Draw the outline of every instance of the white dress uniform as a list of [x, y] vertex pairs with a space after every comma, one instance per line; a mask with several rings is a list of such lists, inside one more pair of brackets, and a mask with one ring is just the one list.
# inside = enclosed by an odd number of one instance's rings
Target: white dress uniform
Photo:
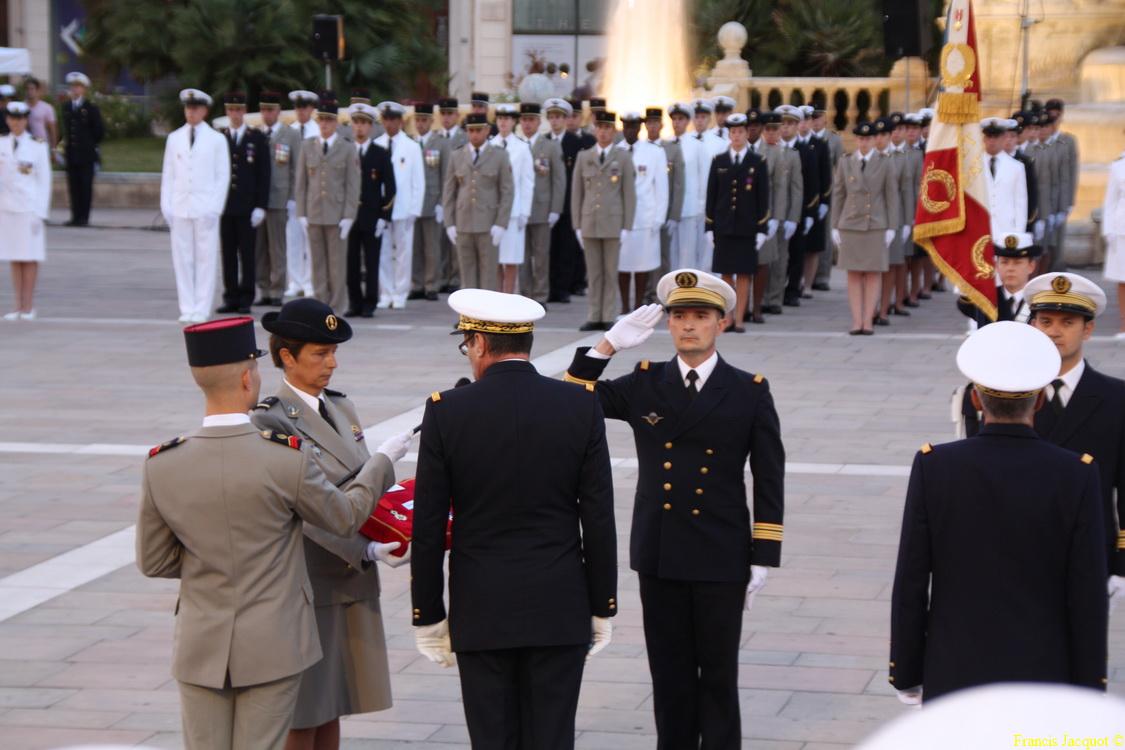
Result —
[[687, 133], [682, 137], [675, 139], [680, 145], [685, 165], [683, 207], [680, 221], [674, 233], [671, 248], [670, 268], [702, 268], [699, 257], [700, 239], [703, 235], [704, 227], [703, 219], [706, 195], [706, 186], [712, 157], [701, 142]]
[[650, 142], [638, 140], [632, 147], [624, 141], [614, 147], [631, 153], [635, 172], [636, 207], [633, 225], [620, 250], [618, 270], [623, 273], [648, 272], [660, 266], [660, 249], [659, 232], [667, 214], [669, 195], [669, 188], [667, 176], [667, 160], [664, 149]]
[[1105, 279], [1125, 284], [1125, 152], [1111, 164], [1103, 207], [1103, 217], [1101, 230], [1106, 240], [1106, 252], [1104, 273]]
[[[499, 263], [505, 265], [519, 265], [523, 263], [526, 250], [526, 221], [530, 216], [535, 182], [534, 161], [528, 143], [514, 133], [505, 139], [498, 135], [489, 139], [493, 147], [507, 149], [513, 177], [514, 194], [510, 218], [506, 231], [499, 247]], [[524, 221], [525, 229], [518, 228], [521, 217]]]
[[[1002, 151], [992, 158], [986, 153], [982, 153], [982, 165], [988, 188], [991, 223], [991, 233], [993, 238], [1003, 238], [1012, 234], [1020, 234], [1026, 231], [1027, 221], [1027, 200], [1026, 171], [1024, 165], [1006, 153]], [[992, 161], [995, 157], [995, 177], [992, 173]]]
[[51, 164], [47, 145], [33, 137], [28, 130], [22, 136], [7, 135], [0, 137], [0, 238], [0, 261], [41, 262], [46, 258], [44, 222], [48, 216], [51, 194]]
[[[306, 296], [314, 296], [311, 272], [311, 259], [308, 249], [308, 239], [297, 218], [294, 203], [293, 207], [287, 206], [286, 240], [287, 254], [286, 260], [288, 280], [286, 295], [292, 297], [302, 293]], [[306, 123], [293, 122], [289, 126], [298, 132], [302, 141], [319, 136], [319, 127], [311, 117]], [[290, 157], [296, 160], [298, 151]]]
[[421, 216], [425, 194], [425, 171], [421, 146], [402, 130], [392, 139], [385, 132], [373, 142], [390, 152], [396, 184], [396, 195], [392, 213], [390, 230], [383, 233], [379, 269], [379, 308], [386, 308], [392, 305], [397, 309], [404, 309], [411, 284], [415, 221]]
[[161, 212], [169, 220], [173, 261], [181, 318], [199, 322], [208, 319], [212, 313], [217, 279], [217, 265], [219, 249], [219, 220], [227, 198], [230, 176], [230, 156], [227, 138], [214, 130], [205, 121], [193, 127], [185, 124], [168, 135], [164, 156], [161, 185]]

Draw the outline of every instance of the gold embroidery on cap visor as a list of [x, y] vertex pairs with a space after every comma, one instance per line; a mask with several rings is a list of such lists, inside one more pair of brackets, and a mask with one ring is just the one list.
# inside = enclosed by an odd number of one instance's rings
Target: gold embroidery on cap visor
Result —
[[678, 287], [669, 293], [665, 302], [665, 307], [683, 307], [697, 305], [717, 307], [726, 313], [726, 304], [722, 295], [717, 292], [698, 287]]
[[1016, 392], [1002, 391], [989, 388], [978, 383], [974, 383], [974, 387], [981, 393], [996, 398], [1014, 400], [1031, 398], [1037, 395], [1041, 389], [1028, 391]]
[[[1092, 299], [1078, 294], [1066, 292], [1049, 291], [1037, 294], [1032, 298], [1031, 305], [1033, 309], [1041, 307], [1052, 307], [1058, 309], [1075, 309], [1079, 311], [1087, 312], [1092, 316], [1096, 314], [1097, 306]], [[1070, 288], [1069, 281], [1062, 279], [1067, 282], [1066, 289]]]
[[532, 322], [504, 323], [481, 320], [461, 315], [457, 327], [457, 331], [471, 331], [496, 334], [516, 334], [533, 332], [534, 326]]

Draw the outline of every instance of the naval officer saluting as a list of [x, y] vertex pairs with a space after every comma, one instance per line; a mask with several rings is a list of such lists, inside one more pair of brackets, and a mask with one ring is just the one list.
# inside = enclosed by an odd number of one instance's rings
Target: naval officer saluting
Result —
[[[715, 344], [737, 299], [730, 285], [698, 269], [682, 269], [663, 276], [657, 287], [659, 305], [645, 305], [616, 323], [594, 349], [579, 349], [564, 379], [596, 387], [606, 417], [626, 421], [633, 429], [639, 464], [630, 549], [631, 567], [639, 573], [645, 635], [652, 681], [659, 750], [699, 748], [734, 750], [742, 745], [737, 676], [744, 603], [747, 609], [765, 582], [768, 568], [780, 565], [783, 506], [784, 454], [778, 418], [765, 377], [736, 369], [719, 356]], [[668, 363], [640, 362], [630, 374], [611, 380], [597, 380], [615, 352], [637, 346], [649, 338], [663, 314], [661, 304], [669, 313], [669, 328], [677, 353]], [[753, 479], [752, 513], [743, 472], [748, 458]]]

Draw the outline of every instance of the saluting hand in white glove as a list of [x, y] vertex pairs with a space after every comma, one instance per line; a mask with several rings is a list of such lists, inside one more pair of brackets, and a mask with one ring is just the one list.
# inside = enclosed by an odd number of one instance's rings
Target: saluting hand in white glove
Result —
[[455, 665], [455, 657], [452, 651], [447, 619], [431, 625], [415, 626], [415, 640], [417, 650], [428, 659], [433, 662], [447, 668]]
[[638, 346], [649, 338], [662, 317], [664, 312], [661, 305], [655, 303], [642, 306], [627, 315], [612, 326], [610, 330], [605, 333], [604, 338], [617, 352]]
[[407, 453], [414, 434], [411, 430], [403, 433], [390, 437], [383, 441], [377, 449], [376, 452], [384, 455], [393, 463], [403, 458]]
[[611, 619], [594, 616], [592, 619], [592, 624], [591, 643], [586, 658], [587, 663], [594, 656], [606, 648], [611, 643], [613, 626]]

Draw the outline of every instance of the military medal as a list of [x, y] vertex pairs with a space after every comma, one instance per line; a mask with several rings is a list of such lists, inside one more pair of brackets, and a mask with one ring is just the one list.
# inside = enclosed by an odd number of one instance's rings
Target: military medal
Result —
[[31, 174], [33, 170], [33, 163], [25, 161], [18, 161], [18, 170], [20, 174], [27, 175]]
[[289, 160], [290, 148], [285, 144], [279, 143], [275, 145], [275, 161], [279, 164], [286, 164]]
[[637, 166], [637, 170], [640, 175], [643, 176], [647, 173], [647, 165], [639, 164]]
[[615, 163], [610, 171], [610, 177], [611, 183], [618, 183], [620, 176], [620, 169]]
[[350, 426], [353, 433], [355, 441], [361, 441], [365, 439], [364, 433], [361, 427], [354, 424]]
[[295, 406], [289, 405], [286, 409], [286, 414], [292, 419], [296, 419], [299, 415], [299, 409]]

